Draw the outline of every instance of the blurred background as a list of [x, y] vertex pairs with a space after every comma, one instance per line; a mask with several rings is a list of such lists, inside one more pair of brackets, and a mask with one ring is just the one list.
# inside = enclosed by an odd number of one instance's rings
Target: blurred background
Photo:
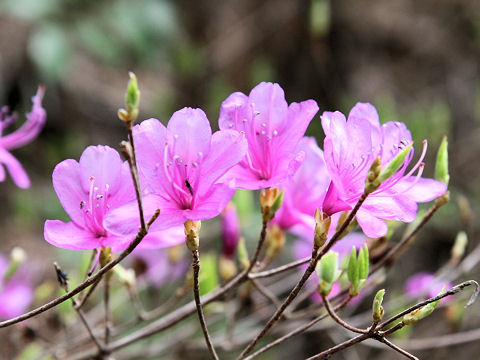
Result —
[[[87, 145], [105, 144], [115, 147], [125, 138], [124, 128], [115, 114], [122, 105], [129, 70], [136, 73], [142, 93], [140, 119], [155, 117], [166, 123], [174, 111], [185, 106], [199, 107], [205, 110], [212, 124], [216, 129], [220, 103], [233, 91], [248, 93], [259, 81], [276, 81], [284, 88], [288, 102], [316, 99], [322, 111], [342, 110], [345, 114], [358, 101], [374, 103], [383, 122], [394, 120], [405, 122], [413, 134], [418, 150], [423, 139], [429, 139], [429, 148], [424, 175], [432, 177], [436, 150], [444, 134], [449, 138], [452, 201], [440, 211], [417, 239], [416, 244], [389, 275], [389, 286], [400, 291], [405, 278], [419, 270], [434, 271], [449, 259], [451, 247], [458, 231], [465, 230], [469, 236], [468, 251], [479, 244], [477, 216], [480, 204], [480, 2], [472, 0], [334, 0], [291, 1], [287, 0], [211, 0], [205, 1], [169, 0], [0, 0], [0, 101], [19, 113], [21, 124], [31, 106], [30, 99], [39, 84], [46, 86], [44, 105], [48, 115], [47, 123], [40, 136], [30, 144], [13, 152], [26, 169], [32, 181], [30, 190], [17, 189], [10, 179], [0, 184], [0, 250], [6, 254], [15, 246], [22, 246], [34, 262], [40, 262], [37, 278], [54, 278], [49, 263], [60, 256], [75, 261], [76, 257], [54, 249], [43, 240], [43, 224], [46, 218], [68, 220], [51, 185], [51, 173], [57, 163], [67, 158], [77, 159]], [[332, 344], [322, 331], [315, 331], [264, 355], [264, 359], [302, 359]], [[446, 359], [454, 355], [459, 359], [471, 359], [480, 349], [478, 342], [424, 353], [425, 358]], [[340, 359], [393, 358], [398, 355], [359, 345], [357, 350], [336, 355]], [[480, 324], [477, 309], [454, 330], [471, 329]], [[320, 145], [323, 141], [320, 118], [316, 115], [307, 133], [316, 137]], [[431, 336], [432, 330], [427, 326], [418, 328], [415, 336]], [[479, 279], [480, 270], [477, 265], [467, 277]], [[434, 331], [448, 333], [448, 325]]]

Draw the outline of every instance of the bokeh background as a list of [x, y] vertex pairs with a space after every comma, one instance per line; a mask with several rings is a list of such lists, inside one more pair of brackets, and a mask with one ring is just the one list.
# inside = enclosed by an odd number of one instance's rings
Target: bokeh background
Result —
[[[51, 173], [57, 163], [67, 158], [78, 158], [88, 144], [105, 144], [116, 147], [125, 136], [124, 128], [115, 115], [121, 105], [129, 71], [136, 72], [142, 93], [140, 118], [156, 117], [165, 123], [174, 111], [184, 106], [199, 107], [205, 110], [212, 124], [216, 129], [220, 103], [233, 91], [247, 92], [261, 80], [281, 83], [289, 102], [313, 98], [319, 103], [320, 111], [339, 109], [346, 113], [358, 101], [374, 103], [383, 122], [396, 120], [405, 122], [412, 132], [418, 148], [425, 137], [429, 142], [425, 175], [432, 176], [435, 153], [443, 134], [449, 137], [452, 202], [440, 211], [418, 238], [414, 246], [389, 275], [388, 287], [400, 289], [407, 276], [421, 270], [433, 271], [448, 260], [457, 231], [467, 231], [469, 238], [468, 250], [474, 249], [478, 243], [480, 192], [480, 2], [473, 0], [312, 0], [308, 1], [272, 0], [261, 1], [249, 0], [168, 1], [140, 0], [0, 0], [0, 104], [6, 104], [23, 116], [30, 107], [30, 99], [39, 83], [46, 86], [44, 105], [48, 114], [47, 123], [39, 138], [13, 153], [25, 167], [32, 180], [31, 189], [17, 189], [9, 179], [0, 185], [0, 250], [7, 253], [15, 246], [22, 246], [39, 269], [38, 278], [53, 278], [49, 263], [59, 257], [75, 258], [57, 251], [43, 240], [44, 219], [67, 219], [51, 186]], [[303, 359], [335, 341], [319, 330], [294, 340], [263, 358]], [[473, 359], [480, 349], [478, 342], [424, 353], [424, 358], [447, 359], [454, 355], [459, 359]], [[358, 345], [358, 349], [337, 355], [338, 359], [395, 358], [395, 354]], [[453, 330], [470, 329], [479, 325], [478, 306]], [[448, 326], [432, 329], [431, 323], [414, 333], [420, 337], [448, 331]], [[322, 143], [321, 119], [316, 115], [308, 131]], [[467, 277], [479, 279], [480, 268], [476, 265]]]

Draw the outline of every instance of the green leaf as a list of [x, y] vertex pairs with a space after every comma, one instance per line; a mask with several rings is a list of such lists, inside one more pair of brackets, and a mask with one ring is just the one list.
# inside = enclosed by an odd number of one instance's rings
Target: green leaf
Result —
[[381, 184], [382, 183], [391, 177], [399, 168], [403, 163], [406, 157], [409, 153], [412, 148], [413, 144], [414, 143], [410, 143], [407, 147], [397, 154], [385, 167], [381, 172], [378, 178]]
[[339, 273], [338, 268], [338, 252], [330, 251], [321, 258], [317, 267], [317, 273], [319, 276], [319, 278], [329, 284], [333, 284], [337, 279]]
[[357, 257], [356, 248], [352, 247], [351, 253], [349, 258], [347, 271], [348, 279], [353, 286], [355, 287], [358, 285], [359, 277], [357, 265]]

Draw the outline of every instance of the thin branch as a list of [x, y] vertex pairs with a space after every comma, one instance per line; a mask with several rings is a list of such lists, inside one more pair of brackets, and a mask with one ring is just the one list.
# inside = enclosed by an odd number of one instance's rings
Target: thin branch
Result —
[[207, 346], [211, 354], [215, 360], [219, 359], [211, 340], [202, 308], [202, 305], [200, 297], [199, 280], [200, 262], [198, 249], [192, 251], [193, 262], [192, 262], [194, 285], [194, 296], [198, 315], [201, 326]]
[[110, 285], [111, 273], [109, 273], [105, 276], [104, 281], [104, 299], [105, 321], [105, 345], [107, 348], [110, 340], [111, 326], [110, 300]]
[[385, 344], [394, 350], [407, 357], [412, 360], [418, 360], [420, 359], [411, 354], [405, 350], [394, 344], [387, 339], [383, 337], [378, 336], [374, 336], [373, 338], [380, 342], [381, 342]]
[[269, 277], [276, 275], [295, 268], [299, 266], [307, 263], [311, 261], [311, 257], [306, 257], [281, 266], [277, 267], [273, 269], [260, 272], [250, 273], [249, 276], [250, 279], [255, 279]]
[[[328, 313], [323, 313], [312, 320], [308, 323], [303, 325], [281, 337], [261, 348], [252, 354], [245, 358], [245, 360], [249, 360], [253, 359], [259, 355], [269, 350], [275, 346], [287, 340], [292, 337], [304, 332], [317, 323], [322, 320], [328, 317]], [[341, 303], [336, 306], [335, 309], [337, 311], [346, 306], [351, 299], [350, 296]]]
[[83, 306], [94, 291], [102, 279], [101, 277], [90, 286], [90, 287], [85, 295], [81, 299], [77, 301], [75, 307], [79, 309]]
[[323, 295], [322, 294], [322, 299], [324, 303], [324, 305], [328, 313], [333, 320], [343, 327], [353, 332], [363, 334], [369, 333], [371, 331], [368, 329], [361, 329], [350, 325], [340, 318], [336, 313], [334, 309], [332, 309], [331, 305], [327, 297]]
[[266, 335], [270, 329], [281, 317], [283, 313], [288, 306], [295, 298], [298, 294], [303, 286], [315, 269], [316, 265], [319, 260], [341, 237], [344, 232], [353, 220], [356, 214], [368, 195], [367, 193], [364, 193], [357, 202], [354, 208], [340, 228], [336, 232], [327, 244], [322, 248], [320, 250], [315, 258], [312, 258], [308, 267], [305, 271], [301, 279], [290, 293], [287, 298], [272, 316], [264, 327], [260, 332], [244, 350], [240, 355], [238, 359], [242, 359], [253, 350], [258, 341]]
[[360, 335], [341, 343], [322, 352], [318, 354], [308, 358], [305, 360], [314, 360], [325, 359], [331, 356], [331, 355], [335, 353], [343, 350], [354, 345], [367, 339], [372, 335], [369, 334], [360, 334]]
[[276, 308], [280, 307], [280, 302], [278, 298], [267, 288], [256, 279], [252, 279], [251, 282], [256, 289], [266, 298], [271, 301]]

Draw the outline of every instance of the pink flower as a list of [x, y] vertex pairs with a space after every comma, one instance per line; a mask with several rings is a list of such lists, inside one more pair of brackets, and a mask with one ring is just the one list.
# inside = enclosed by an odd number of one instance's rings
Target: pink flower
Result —
[[234, 258], [237, 248], [238, 243], [240, 239], [240, 226], [237, 211], [235, 206], [233, 203], [229, 203], [221, 214], [221, 231], [223, 243], [222, 250], [222, 254], [226, 257], [230, 259]]
[[6, 167], [15, 184], [21, 188], [29, 188], [30, 182], [28, 176], [22, 166], [9, 151], [25, 145], [34, 139], [39, 133], [45, 124], [46, 118], [46, 113], [41, 104], [44, 92], [43, 87], [39, 87], [37, 93], [32, 99], [33, 104], [32, 111], [27, 114], [27, 121], [18, 129], [12, 133], [2, 136], [4, 130], [16, 120], [16, 115], [8, 115], [8, 108], [3, 106], [0, 110], [0, 182], [5, 180], [6, 174], [2, 164]]
[[[144, 208], [147, 215], [152, 214], [157, 208], [161, 208], [161, 214], [151, 227], [153, 229], [162, 229], [184, 223], [187, 219], [196, 221], [209, 219], [218, 215], [225, 207], [235, 191], [217, 180], [244, 157], [247, 147], [247, 143], [244, 136], [233, 130], [218, 131], [212, 135], [209, 122], [204, 112], [200, 109], [185, 108], [174, 113], [166, 127], [155, 119], [146, 120], [134, 128], [134, 137], [137, 149], [137, 159], [143, 182], [149, 192], [144, 198]], [[132, 207], [136, 204], [129, 204], [110, 213], [106, 218], [106, 225], [117, 234], [130, 234], [137, 231], [139, 224], [138, 219], [132, 216]]]
[[[405, 283], [405, 292], [408, 298], [412, 300], [416, 300], [420, 297], [430, 298], [439, 295], [443, 288], [445, 287], [445, 291], [449, 290], [453, 285], [447, 281], [435, 278], [434, 274], [426, 272], [421, 272], [411, 276]], [[447, 300], [449, 298], [445, 298], [441, 301]]]
[[[118, 153], [109, 146], [89, 146], [83, 153], [79, 162], [72, 159], [65, 160], [56, 166], [53, 173], [53, 185], [62, 205], [72, 220], [66, 223], [59, 220], [46, 220], [44, 234], [46, 241], [58, 247], [74, 250], [86, 250], [109, 246], [116, 250], [124, 248], [133, 240], [134, 236], [118, 236], [110, 232], [104, 225], [104, 217], [115, 208], [135, 199], [135, 193], [127, 162], [122, 162]], [[184, 237], [182, 228], [170, 228], [164, 232], [149, 233], [140, 246], [147, 247], [162, 247], [175, 245], [183, 241]], [[133, 209], [131, 216], [138, 218], [138, 209]]]
[[298, 170], [293, 176], [285, 181], [284, 185], [285, 189], [283, 203], [272, 221], [284, 230], [289, 230], [293, 227], [298, 226], [306, 226], [311, 230], [312, 240], [313, 238], [313, 230], [315, 225], [314, 216], [315, 210], [322, 207], [330, 181], [330, 177], [326, 168], [322, 150], [318, 146], [315, 139], [311, 137], [304, 137], [300, 141], [296, 149], [296, 151], [305, 153], [305, 158]]
[[[390, 122], [380, 125], [377, 111], [371, 104], [359, 103], [351, 111], [347, 121], [341, 112], [325, 112], [322, 116], [322, 125], [326, 135], [324, 146], [325, 161], [332, 180], [327, 197], [325, 211], [332, 213], [328, 208], [335, 198], [352, 207], [360, 197], [363, 192], [368, 171], [375, 158], [379, 156], [384, 166], [402, 150], [412, 142], [411, 134], [403, 123], [395, 122]], [[426, 202], [434, 199], [446, 192], [446, 185], [432, 179], [425, 179], [420, 177], [423, 169], [423, 160], [426, 150], [426, 142], [424, 142], [424, 148], [419, 160], [407, 173], [407, 169], [413, 157], [413, 148], [398, 171], [369, 196], [358, 212], [356, 217], [359, 224], [366, 235], [373, 238], [383, 236], [387, 233], [388, 228], [385, 220], [393, 220], [407, 222], [411, 222], [416, 218], [417, 202]], [[413, 174], [418, 168], [418, 175]]]
[[9, 267], [9, 260], [4, 256], [0, 254], [0, 319], [7, 319], [21, 315], [26, 310], [33, 300], [34, 294], [32, 287], [29, 281], [27, 280], [28, 276], [25, 276], [25, 271], [22, 271], [23, 266], [22, 264], [15, 274], [9, 278], [5, 279], [6, 272]]
[[277, 84], [262, 82], [253, 89], [248, 96], [239, 92], [233, 93], [222, 103], [219, 118], [219, 129], [233, 129], [245, 134], [248, 144], [248, 152], [239, 164], [229, 171], [225, 179], [232, 187], [253, 190], [277, 186], [294, 173], [303, 160], [303, 153], [295, 151], [298, 143], [303, 136], [308, 125], [319, 109], [315, 101], [309, 100], [299, 103], [287, 104], [283, 89]]

